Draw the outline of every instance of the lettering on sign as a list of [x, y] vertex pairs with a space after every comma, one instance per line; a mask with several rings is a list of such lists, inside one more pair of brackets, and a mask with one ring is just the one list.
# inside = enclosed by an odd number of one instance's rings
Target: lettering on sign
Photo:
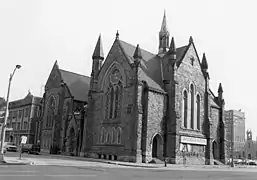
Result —
[[181, 136], [181, 143], [196, 144], [203, 145], [207, 145], [207, 140], [203, 138], [198, 138], [186, 136]]

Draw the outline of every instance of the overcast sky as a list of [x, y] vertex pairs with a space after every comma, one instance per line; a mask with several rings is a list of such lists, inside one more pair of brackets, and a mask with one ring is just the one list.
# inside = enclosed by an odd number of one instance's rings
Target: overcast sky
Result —
[[12, 83], [11, 100], [25, 97], [29, 90], [35, 95], [40, 95], [43, 84], [45, 84], [54, 63], [57, 59], [60, 68], [90, 76], [92, 62], [91, 58], [99, 33], [101, 33], [105, 54], [105, 58], [115, 38], [116, 31], [119, 30], [120, 39], [135, 45], [140, 43], [140, 47], [157, 54], [158, 48], [158, 35], [161, 25], [164, 9], [166, 10], [167, 21], [170, 35], [174, 36], [177, 47], [188, 44], [189, 36], [193, 37], [200, 58], [205, 51], [209, 67], [212, 91], [217, 94], [218, 83], [222, 82], [226, 104], [226, 109], [242, 109], [246, 114], [246, 126], [254, 131], [254, 140], [257, 133], [257, 121], [255, 114], [257, 105], [256, 80], [257, 74], [255, 58], [257, 35], [256, 19], [257, 15], [255, 0], [212, 0], [154, 0], [95, 0], [91, 1], [81, 0], [0, 0], [0, 61], [1, 65], [0, 76], [1, 85], [0, 96], [6, 96], [9, 75], [13, 70], [16, 64], [21, 64], [22, 68], [16, 73]]

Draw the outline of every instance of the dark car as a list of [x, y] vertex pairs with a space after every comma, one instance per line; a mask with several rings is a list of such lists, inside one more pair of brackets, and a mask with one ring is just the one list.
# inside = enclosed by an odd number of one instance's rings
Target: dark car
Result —
[[7, 151], [17, 152], [17, 146], [12, 142], [4, 142], [4, 147], [5, 147]]
[[34, 144], [24, 144], [22, 148], [22, 153], [27, 152], [29, 154], [35, 154], [39, 155], [40, 151], [40, 145]]

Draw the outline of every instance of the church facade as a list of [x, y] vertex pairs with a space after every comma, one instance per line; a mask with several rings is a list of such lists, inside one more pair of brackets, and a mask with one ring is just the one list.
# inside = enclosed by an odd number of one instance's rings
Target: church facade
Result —
[[100, 158], [132, 162], [149, 162], [156, 159], [165, 160], [169, 163], [204, 164], [213, 164], [214, 160], [226, 162], [226, 143], [224, 127], [224, 108], [225, 102], [223, 98], [223, 90], [221, 84], [219, 84], [218, 95], [214, 95], [209, 86], [209, 74], [206, 56], [204, 53], [200, 61], [192, 36], [189, 38], [189, 42], [184, 46], [176, 48], [173, 36], [169, 42], [170, 36], [166, 22], [166, 16], [164, 15], [159, 36], [159, 50], [157, 54], [152, 53], [142, 49], [138, 45], [134, 46], [124, 41], [120, 40], [118, 31], [115, 40], [106, 58], [104, 56], [101, 39], [100, 35], [92, 57], [93, 63], [90, 84], [90, 89], [88, 93], [88, 115], [85, 127], [86, 130], [84, 138], [83, 149], [86, 157]]
[[61, 69], [59, 67], [56, 60], [45, 86], [45, 91], [43, 99], [43, 109], [41, 125], [40, 142], [42, 151], [47, 152], [53, 154], [65, 154], [75, 156], [79, 156], [82, 150], [82, 145], [85, 121], [87, 119], [86, 114], [86, 110], [88, 94], [87, 93], [89, 89], [90, 83], [90, 77], [78, 74]]

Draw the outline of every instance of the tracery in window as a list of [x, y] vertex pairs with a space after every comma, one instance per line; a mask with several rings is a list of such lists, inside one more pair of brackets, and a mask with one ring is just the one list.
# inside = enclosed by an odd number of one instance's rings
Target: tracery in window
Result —
[[110, 83], [108, 89], [106, 93], [106, 106], [105, 115], [105, 119], [113, 119], [120, 116], [120, 112], [122, 99], [123, 87], [122, 82], [122, 78], [119, 71], [116, 69], [115, 69], [110, 76]]
[[121, 134], [122, 132], [120, 127], [118, 127], [117, 130], [117, 144], [121, 144]]

